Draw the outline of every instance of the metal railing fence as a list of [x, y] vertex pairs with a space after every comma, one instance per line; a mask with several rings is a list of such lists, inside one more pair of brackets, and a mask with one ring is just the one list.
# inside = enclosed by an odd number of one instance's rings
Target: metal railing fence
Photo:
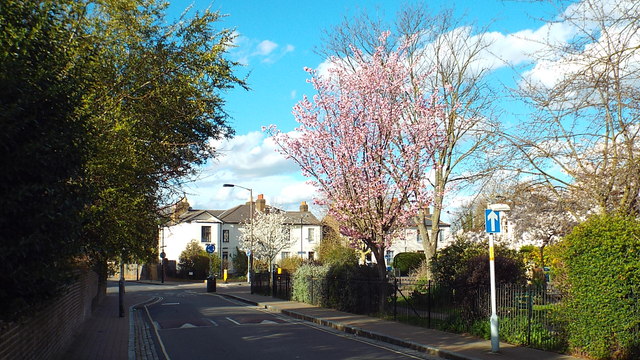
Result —
[[[252, 292], [289, 299], [354, 313], [381, 316], [416, 325], [450, 332], [467, 333], [489, 338], [490, 296], [488, 286], [483, 288], [453, 288], [430, 281], [404, 277], [381, 281], [376, 279], [308, 278], [304, 282], [295, 284], [306, 288], [295, 290], [291, 274], [274, 275], [272, 280], [267, 273], [253, 275]], [[497, 311], [499, 321], [500, 341], [545, 350], [563, 352], [567, 347], [567, 325], [562, 319], [560, 310], [562, 295], [551, 287], [527, 285], [499, 284], [496, 289]], [[637, 306], [632, 310], [640, 315], [640, 301], [636, 301]], [[635, 328], [640, 337], [640, 323]], [[635, 291], [630, 297], [639, 298]]]
[[[454, 332], [467, 333], [487, 337], [490, 331], [489, 326], [490, 308], [488, 288], [476, 288], [456, 289], [432, 282], [407, 278], [393, 279], [396, 290], [393, 315], [395, 319], [431, 328]], [[561, 297], [559, 293], [548, 288], [525, 285], [502, 284], [497, 286], [496, 293], [500, 333], [501, 340], [509, 343], [547, 350], [562, 351], [566, 346], [567, 339], [564, 325], [557, 315]]]

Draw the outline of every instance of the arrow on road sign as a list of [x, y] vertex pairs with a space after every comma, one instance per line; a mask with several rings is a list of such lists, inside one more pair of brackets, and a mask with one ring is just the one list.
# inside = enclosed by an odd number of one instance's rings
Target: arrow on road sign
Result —
[[210, 254], [215, 252], [215, 245], [213, 244], [208, 244], [206, 247], [206, 248], [207, 253], [211, 253]]
[[500, 231], [500, 220], [499, 213], [492, 210], [487, 209], [485, 212], [486, 222], [486, 232], [491, 233], [501, 232]]

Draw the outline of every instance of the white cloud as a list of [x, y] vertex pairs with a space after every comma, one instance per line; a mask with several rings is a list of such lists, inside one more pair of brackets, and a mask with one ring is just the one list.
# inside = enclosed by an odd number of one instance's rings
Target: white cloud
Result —
[[528, 71], [522, 74], [530, 83], [551, 87], [568, 75], [576, 74], [586, 71], [594, 71], [604, 75], [608, 72], [605, 68], [596, 66], [592, 68], [593, 59], [606, 58], [612, 56], [620, 61], [619, 68], [621, 72], [618, 76], [631, 82], [637, 81], [637, 75], [627, 76], [635, 73], [640, 67], [640, 51], [637, 50], [640, 45], [640, 35], [637, 31], [637, 25], [630, 19], [635, 19], [640, 11], [640, 4], [636, 1], [614, 0], [590, 0], [575, 3], [569, 6], [555, 23], [545, 25], [536, 31], [540, 44], [536, 64]]
[[275, 43], [269, 40], [263, 40], [257, 45], [257, 49], [256, 54], [259, 55], [266, 56], [268, 55], [278, 47], [278, 44]]
[[187, 197], [192, 207], [199, 209], [226, 209], [249, 200], [249, 192], [240, 188], [224, 188], [222, 184], [231, 183], [253, 189], [254, 200], [260, 194], [264, 194], [267, 203], [288, 210], [297, 210], [302, 200], [312, 205], [315, 190], [301, 174], [299, 168], [293, 161], [285, 159], [281, 154], [276, 151], [276, 145], [271, 138], [260, 132], [253, 132], [231, 139], [212, 143], [221, 152], [219, 157], [204, 167], [199, 180], [187, 186]]
[[249, 65], [252, 61], [256, 60], [262, 63], [275, 63], [287, 54], [295, 51], [295, 47], [290, 44], [283, 46], [274, 41], [267, 39], [262, 40], [249, 38], [238, 33], [235, 33], [236, 36], [233, 43], [234, 47], [230, 52], [237, 61], [245, 65]]

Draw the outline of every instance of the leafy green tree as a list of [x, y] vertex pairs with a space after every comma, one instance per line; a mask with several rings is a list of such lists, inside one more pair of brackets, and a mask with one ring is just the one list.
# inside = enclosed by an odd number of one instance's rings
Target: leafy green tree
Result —
[[248, 258], [247, 253], [243, 251], [236, 247], [236, 251], [235, 255], [232, 255], [232, 263], [235, 274], [240, 275], [246, 275], [248, 267]]
[[211, 273], [217, 273], [221, 263], [220, 257], [216, 254], [208, 254], [200, 245], [196, 240], [192, 240], [181, 253], [179, 257], [179, 275], [186, 278], [205, 279]]
[[0, 3], [0, 162], [0, 195], [2, 202], [0, 209], [0, 252], [2, 256], [0, 263], [0, 319], [13, 319], [28, 311], [31, 306], [55, 296], [70, 277], [72, 266], [83, 254], [79, 234], [82, 223], [81, 211], [88, 202], [86, 188], [79, 179], [83, 176], [83, 165], [86, 160], [87, 143], [83, 118], [78, 111], [82, 104], [82, 91], [88, 85], [82, 75], [86, 68], [87, 57], [75, 35], [73, 12], [80, 7], [73, 1], [33, 2], [7, 0]]
[[633, 217], [614, 215], [598, 215], [577, 226], [563, 241], [561, 255], [566, 282], [563, 287], [568, 291], [568, 299], [564, 310], [567, 321], [570, 347], [574, 350], [588, 355], [596, 359], [636, 359], [640, 357], [640, 341], [638, 337], [640, 322], [640, 258], [640, 222]]
[[234, 38], [232, 30], [216, 29], [220, 14], [207, 11], [171, 22], [165, 18], [166, 3], [156, 0], [57, 0], [29, 1], [7, 0], [0, 3], [0, 144], [0, 191], [3, 201], [0, 213], [2, 265], [0, 297], [2, 318], [15, 317], [29, 306], [48, 299], [60, 291], [68, 278], [72, 267], [89, 262], [106, 279], [108, 261], [145, 261], [157, 259], [157, 225], [162, 222], [160, 210], [180, 192], [181, 185], [197, 172], [198, 166], [217, 154], [210, 141], [231, 136], [234, 132], [227, 124], [222, 93], [235, 86], [246, 87], [245, 82], [232, 74], [235, 64], [224, 57]]
[[104, 263], [123, 254], [126, 260], [146, 261], [157, 258], [156, 239], [159, 211], [163, 204], [171, 202], [172, 196], [180, 192], [180, 184], [198, 171], [196, 167], [215, 155], [215, 149], [210, 146], [211, 140], [232, 136], [233, 130], [227, 125], [221, 93], [235, 85], [245, 86], [243, 81], [233, 75], [232, 69], [236, 64], [227, 60], [224, 56], [234, 37], [232, 30], [216, 30], [215, 25], [221, 16], [217, 13], [206, 11], [191, 18], [181, 18], [172, 23], [166, 21], [164, 12], [167, 5], [159, 1], [141, 1], [129, 0], [116, 6], [112, 1], [93, 3], [85, 15], [91, 44], [94, 51], [92, 71], [86, 75], [92, 80], [92, 87], [85, 97], [85, 110], [90, 116], [89, 126], [93, 148], [92, 156], [87, 164], [87, 178], [94, 187], [94, 200], [87, 212], [91, 220], [85, 230], [88, 250], [97, 263]]

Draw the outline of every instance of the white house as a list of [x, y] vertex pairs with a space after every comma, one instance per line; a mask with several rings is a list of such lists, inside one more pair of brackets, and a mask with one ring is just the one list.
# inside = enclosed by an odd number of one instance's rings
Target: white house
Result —
[[[215, 245], [215, 251], [223, 260], [231, 260], [231, 256], [235, 255], [239, 246], [240, 228], [250, 221], [251, 209], [255, 211], [264, 211], [269, 209], [262, 193], [252, 206], [250, 202], [225, 210], [193, 210], [185, 199], [175, 205], [172, 219], [160, 229], [159, 240], [160, 252], [164, 252], [166, 258], [178, 262], [180, 254], [192, 240], [198, 241], [204, 249], [209, 244]], [[306, 203], [302, 201], [299, 211], [285, 211], [287, 218], [287, 223], [282, 225], [289, 227], [289, 234], [293, 244], [287, 249], [283, 249], [280, 255], [275, 259], [276, 263], [285, 257], [294, 256], [300, 256], [306, 259], [316, 257], [314, 250], [321, 240], [322, 236], [322, 226], [320, 222], [309, 210]], [[227, 261], [229, 271], [233, 272], [231, 261]]]
[[[387, 263], [387, 266], [391, 266], [395, 255], [404, 252], [413, 252], [424, 253], [423, 241], [418, 230], [417, 225], [412, 224], [399, 231], [398, 237], [393, 240], [391, 245], [386, 250], [385, 259]], [[441, 249], [452, 243], [454, 238], [448, 223], [440, 222], [437, 248]], [[425, 218], [425, 225], [428, 231], [431, 232], [432, 222], [430, 218]], [[371, 261], [375, 264], [375, 258], [367, 257], [367, 262]]]

